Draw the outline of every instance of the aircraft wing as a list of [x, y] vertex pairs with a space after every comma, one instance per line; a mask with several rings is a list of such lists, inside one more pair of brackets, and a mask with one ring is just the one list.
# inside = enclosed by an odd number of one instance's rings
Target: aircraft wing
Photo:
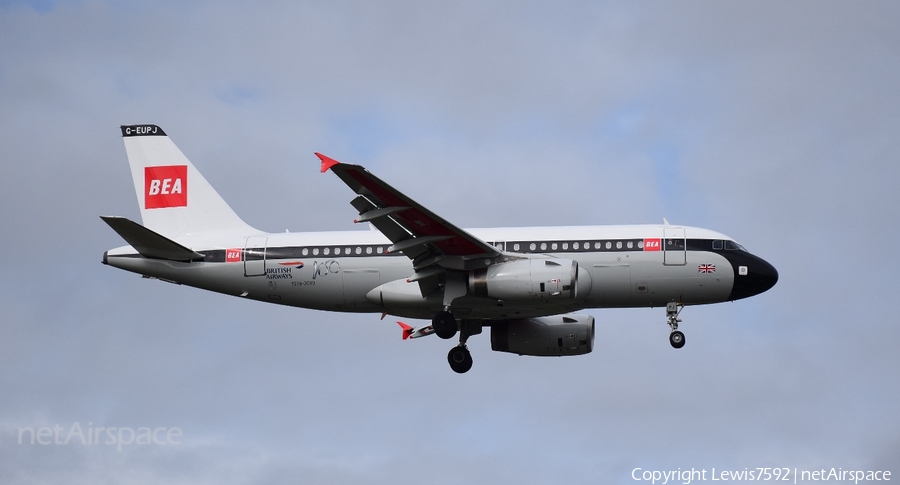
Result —
[[322, 163], [321, 168], [323, 173], [330, 169], [358, 195], [351, 203], [359, 212], [360, 216], [355, 222], [370, 222], [392, 242], [389, 252], [402, 252], [412, 260], [419, 276], [426, 277], [424, 268], [435, 265], [451, 269], [468, 269], [473, 265], [465, 263], [481, 258], [491, 258], [501, 255], [497, 249], [440, 217], [375, 176], [362, 166], [342, 163], [316, 152]]

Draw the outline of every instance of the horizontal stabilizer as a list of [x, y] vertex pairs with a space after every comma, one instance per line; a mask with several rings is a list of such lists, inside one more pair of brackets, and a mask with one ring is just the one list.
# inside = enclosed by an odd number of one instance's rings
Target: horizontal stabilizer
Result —
[[160, 259], [186, 262], [196, 260], [202, 260], [204, 256], [165, 237], [139, 224], [124, 217], [112, 216], [101, 216], [101, 219], [105, 222], [141, 255], [147, 258]]

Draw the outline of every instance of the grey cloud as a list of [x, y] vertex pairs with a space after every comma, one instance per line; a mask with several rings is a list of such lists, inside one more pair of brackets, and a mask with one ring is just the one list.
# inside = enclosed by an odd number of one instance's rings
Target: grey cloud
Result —
[[[682, 2], [670, 5], [568, 3], [558, 6], [509, 2], [424, 5], [413, 2], [267, 3], [251, 8], [235, 3], [110, 4], [96, 1], [0, 6], [0, 216], [5, 264], [0, 284], [0, 476], [3, 483], [72, 482], [348, 483], [461, 482], [628, 482], [633, 467], [894, 467], [898, 433], [893, 314], [896, 225], [897, 37], [894, 4]], [[395, 322], [372, 315], [343, 315], [269, 306], [139, 278], [98, 264], [103, 250], [124, 244], [96, 218], [103, 213], [139, 217], [117, 125], [142, 122], [159, 123], [247, 222], [270, 231], [354, 229], [347, 187], [318, 169], [313, 150], [365, 166], [443, 216], [465, 227], [676, 221], [731, 234], [780, 268], [781, 280], [772, 291], [751, 300], [685, 310], [686, 348], [673, 354], [666, 341], [662, 310], [593, 310], [601, 330], [594, 354], [573, 359], [539, 359], [492, 353], [485, 334], [471, 339], [476, 368], [464, 377], [446, 370], [445, 341], [401, 341]], [[22, 447], [14, 443], [18, 427], [78, 422], [117, 426], [179, 426], [185, 443], [171, 448]]]

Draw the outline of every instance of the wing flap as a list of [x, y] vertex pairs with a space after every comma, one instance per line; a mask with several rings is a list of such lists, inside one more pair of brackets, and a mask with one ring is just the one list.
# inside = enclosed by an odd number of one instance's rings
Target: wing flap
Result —
[[386, 207], [379, 209], [374, 209], [361, 214], [359, 218], [353, 221], [356, 223], [360, 223], [372, 221], [379, 218], [385, 217], [394, 213], [408, 209], [410, 207]]

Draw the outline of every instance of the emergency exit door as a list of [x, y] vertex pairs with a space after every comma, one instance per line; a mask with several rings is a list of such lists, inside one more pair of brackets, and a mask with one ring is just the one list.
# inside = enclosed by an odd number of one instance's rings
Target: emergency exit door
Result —
[[266, 274], [266, 268], [265, 264], [267, 237], [263, 236], [252, 236], [247, 238], [244, 250], [244, 270], [245, 276], [262, 276]]

